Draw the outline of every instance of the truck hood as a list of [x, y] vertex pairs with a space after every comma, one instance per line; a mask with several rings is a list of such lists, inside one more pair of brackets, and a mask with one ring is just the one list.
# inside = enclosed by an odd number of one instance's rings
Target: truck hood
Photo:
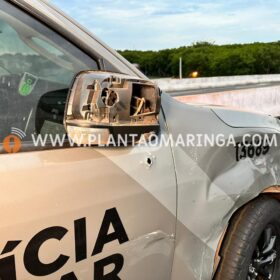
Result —
[[277, 130], [280, 131], [280, 121], [275, 117], [269, 115], [257, 113], [255, 112], [243, 111], [238, 109], [234, 109], [226, 107], [218, 106], [205, 106], [211, 109], [214, 114], [226, 124], [232, 127], [245, 128], [245, 127], [268, 128], [272, 128]]

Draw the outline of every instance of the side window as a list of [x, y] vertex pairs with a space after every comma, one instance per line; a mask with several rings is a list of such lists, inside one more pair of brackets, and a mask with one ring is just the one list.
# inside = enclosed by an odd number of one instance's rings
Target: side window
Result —
[[74, 76], [82, 70], [97, 69], [97, 63], [91, 58], [65, 39], [32, 17], [8, 3], [2, 0], [0, 3], [0, 117], [1, 121], [0, 134], [0, 142], [2, 143], [5, 137], [10, 134], [12, 129], [15, 131], [20, 130], [26, 135], [22, 141], [31, 141], [31, 134], [64, 134], [63, 121], [64, 110], [68, 91]]

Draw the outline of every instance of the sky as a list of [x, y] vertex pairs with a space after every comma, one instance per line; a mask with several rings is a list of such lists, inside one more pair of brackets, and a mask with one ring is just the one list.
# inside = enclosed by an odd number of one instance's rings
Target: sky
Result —
[[112, 47], [119, 50], [129, 49], [136, 50], [157, 50], [188, 45], [200, 41], [207, 41], [219, 44], [225, 44], [259, 42], [268, 42], [280, 40], [280, 0], [159, 0], [49, 0], [52, 2]]

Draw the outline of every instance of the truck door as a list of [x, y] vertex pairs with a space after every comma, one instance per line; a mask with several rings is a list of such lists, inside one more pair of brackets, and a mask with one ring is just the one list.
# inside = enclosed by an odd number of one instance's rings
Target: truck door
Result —
[[[67, 280], [136, 279], [155, 280], [170, 279], [174, 247], [174, 240], [176, 220], [176, 183], [172, 155], [170, 147], [158, 145], [118, 148], [71, 147], [65, 134], [63, 123], [64, 110], [70, 84], [74, 76], [82, 70], [99, 70], [98, 63], [56, 32], [25, 12], [5, 1], [0, 1], [0, 139], [1, 143], [0, 168], [0, 280], [62, 279]], [[160, 115], [161, 137], [167, 134], [164, 118]]]

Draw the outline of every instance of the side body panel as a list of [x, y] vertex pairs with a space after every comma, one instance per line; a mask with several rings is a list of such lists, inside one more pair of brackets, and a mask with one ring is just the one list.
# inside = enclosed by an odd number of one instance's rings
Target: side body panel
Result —
[[[95, 280], [102, 279], [96, 271], [105, 263], [104, 272], [101, 268], [101, 273], [108, 274], [118, 267], [122, 269], [118, 274], [121, 279], [170, 280], [174, 249], [174, 241], [176, 222], [176, 183], [172, 155], [170, 147], [149, 147], [143, 146], [131, 148], [74, 148], [0, 156], [0, 237], [0, 278], [4, 280], [61, 279], [74, 279]], [[162, 132], [161, 136], [165, 134], [165, 123], [161, 122]], [[147, 158], [151, 159], [152, 165], [148, 166], [146, 162]], [[12, 279], [11, 275], [15, 269], [17, 277]], [[119, 259], [119, 253], [123, 258], [123, 265]], [[110, 227], [106, 230], [106, 222]], [[117, 258], [111, 257], [118, 254]]]
[[[237, 161], [236, 156], [236, 148], [232, 145], [224, 147], [214, 146], [179, 146], [173, 147], [178, 184], [178, 219], [175, 256], [172, 279], [181, 280], [208, 280], [212, 278], [215, 254], [219, 241], [226, 229], [232, 214], [241, 206], [257, 196], [265, 189], [270, 186], [279, 185], [280, 153], [279, 147], [272, 147], [267, 154], [252, 158], [248, 157]], [[280, 139], [278, 130], [280, 127], [276, 120], [271, 125], [271, 129], [262, 127], [248, 128], [234, 128], [229, 126], [224, 122], [209, 108], [189, 105], [181, 103], [164, 94], [163, 99], [163, 106], [169, 130], [175, 140], [181, 133], [184, 137], [186, 134], [216, 136], [222, 133], [227, 140], [232, 134], [237, 143], [241, 140], [244, 134], [267, 134], [271, 136], [276, 134], [278, 144]]]

